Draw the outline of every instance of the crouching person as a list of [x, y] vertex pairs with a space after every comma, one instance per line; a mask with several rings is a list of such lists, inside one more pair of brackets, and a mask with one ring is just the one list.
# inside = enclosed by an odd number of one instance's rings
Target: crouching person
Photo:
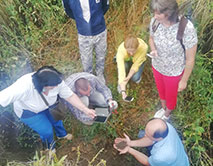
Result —
[[[98, 77], [92, 74], [84, 72], [79, 72], [81, 73], [76, 73], [69, 76], [65, 81], [69, 88], [70, 87], [72, 91], [76, 93], [84, 104], [88, 107], [92, 106], [92, 107], [96, 106], [101, 107], [108, 107], [108, 106], [112, 109], [116, 109], [118, 105], [116, 101], [112, 99], [112, 95], [110, 90], [103, 82], [102, 83]], [[67, 105], [76, 118], [86, 125], [92, 125], [94, 121], [93, 118], [92, 118], [83, 112], [81, 112], [70, 104], [66, 102]]]
[[[155, 166], [189, 166], [189, 161], [183, 145], [174, 127], [170, 124], [161, 119], [151, 119], [147, 124], [145, 128], [145, 131], [143, 130], [140, 131], [138, 137], [141, 139], [135, 140], [130, 140], [130, 139], [126, 134], [125, 137], [127, 138], [116, 138], [115, 141], [114, 148], [121, 152], [119, 153], [122, 154], [129, 153], [132, 155], [142, 164], [146, 166], [150, 166], [148, 165]], [[147, 147], [147, 148], [150, 152], [150, 156], [148, 156], [134, 149], [133, 147]]]
[[129, 101], [125, 99], [127, 96], [126, 91], [126, 87], [129, 81], [131, 80], [136, 83], [139, 84], [141, 80], [144, 67], [146, 59], [146, 55], [148, 47], [146, 43], [141, 39], [136, 37], [133, 35], [128, 35], [124, 42], [122, 42], [118, 48], [116, 59], [118, 71], [118, 86], [117, 88], [119, 93], [121, 93], [124, 101]]
[[[48, 105], [50, 106], [55, 104], [58, 96], [77, 108], [82, 112], [83, 112], [89, 117], [93, 118], [96, 116], [95, 111], [86, 107], [81, 101], [76, 94], [74, 94], [62, 79], [62, 74], [54, 68], [50, 66], [44, 66], [37, 71], [32, 73], [27, 74], [23, 76], [10, 86], [0, 92], [0, 105], [4, 107], [13, 102], [15, 114], [20, 118], [20, 120], [39, 134], [43, 144], [47, 148], [55, 151], [55, 145], [53, 129], [55, 130], [55, 133], [58, 138], [65, 138], [69, 140], [72, 138], [72, 135], [67, 133], [65, 129], [61, 120], [56, 121], [50, 113]], [[47, 105], [42, 97], [43, 96], [48, 103]]]

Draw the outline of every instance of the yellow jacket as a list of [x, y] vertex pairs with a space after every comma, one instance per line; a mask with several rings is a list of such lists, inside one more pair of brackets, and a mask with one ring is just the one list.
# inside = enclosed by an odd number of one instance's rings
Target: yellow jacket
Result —
[[123, 82], [123, 81], [126, 77], [125, 65], [125, 61], [131, 61], [131, 59], [133, 63], [130, 70], [135, 70], [133, 71], [137, 72], [142, 63], [146, 60], [146, 55], [148, 47], [147, 45], [142, 39], [138, 38], [139, 44], [139, 45], [136, 52], [133, 56], [133, 57], [128, 56], [128, 54], [124, 46], [124, 42], [122, 42], [118, 48], [117, 54], [116, 57], [118, 72], [118, 82], [119, 84]]

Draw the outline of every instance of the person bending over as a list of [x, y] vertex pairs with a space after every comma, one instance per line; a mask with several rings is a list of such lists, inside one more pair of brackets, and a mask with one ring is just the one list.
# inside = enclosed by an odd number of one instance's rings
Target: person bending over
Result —
[[[72, 90], [74, 92], [78, 95], [81, 100], [87, 107], [91, 106], [108, 107], [108, 105], [112, 109], [116, 109], [118, 105], [116, 101], [112, 99], [112, 95], [110, 89], [96, 76], [92, 74], [84, 72], [79, 72], [81, 73], [76, 73], [69, 76], [65, 81], [65, 82]], [[84, 113], [79, 111], [78, 108], [73, 107], [72, 105], [66, 102], [67, 106], [68, 106], [75, 117], [83, 123], [88, 125], [92, 125], [94, 121], [91, 117]]]
[[70, 88], [65, 84], [62, 78], [62, 74], [53, 67], [51, 66], [44, 66], [39, 69], [35, 72], [27, 74], [19, 78], [17, 81], [7, 88], [1, 91], [0, 92], [0, 105], [4, 107], [12, 103], [14, 107], [14, 111], [21, 121], [39, 134], [43, 144], [47, 149], [55, 150], [55, 145], [53, 129], [55, 130], [55, 133], [58, 138], [65, 138], [70, 140], [72, 137], [72, 135], [67, 133], [65, 129], [61, 120], [56, 121], [50, 113], [49, 108], [41, 97], [41, 93], [50, 106], [55, 104], [57, 100], [58, 96], [77, 108], [80, 112], [84, 112], [89, 117], [94, 118], [96, 115], [94, 109], [89, 109], [84, 105], [76, 94], [72, 92]]
[[142, 74], [144, 68], [144, 64], [146, 59], [146, 55], [148, 47], [146, 43], [143, 40], [132, 35], [130, 35], [124, 40], [126, 41], [122, 42], [118, 48], [116, 59], [118, 71], [118, 92], [122, 94], [122, 99], [123, 97], [124, 101], [127, 96], [126, 90], [126, 86], [130, 79], [136, 83], [137, 83], [138, 85], [141, 80]]
[[[130, 138], [125, 134], [125, 138], [116, 138], [114, 142], [114, 148], [120, 152], [120, 154], [123, 154], [128, 153], [132, 155], [142, 164], [148, 166], [189, 166], [189, 161], [183, 145], [174, 127], [169, 123], [161, 119], [157, 118], [156, 119], [152, 119], [147, 123], [145, 127], [145, 131], [140, 131], [140, 134], [139, 134], [141, 138], [137, 140], [130, 140]], [[133, 147], [148, 147], [150, 151], [150, 156], [145, 155], [145, 154], [134, 149]]]

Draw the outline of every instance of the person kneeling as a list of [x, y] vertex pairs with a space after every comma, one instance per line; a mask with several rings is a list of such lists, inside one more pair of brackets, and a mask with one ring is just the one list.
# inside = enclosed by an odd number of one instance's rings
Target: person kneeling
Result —
[[[84, 104], [88, 107], [109, 107], [112, 109], [110, 110], [116, 109], [118, 105], [116, 101], [112, 99], [112, 95], [110, 89], [96, 76], [92, 74], [84, 72], [79, 72], [81, 73], [76, 73], [69, 76], [65, 81], [65, 82], [72, 90], [72, 91], [76, 93]], [[76, 118], [86, 125], [91, 125], [94, 123], [94, 119], [79, 110], [68, 103], [66, 103], [68, 107]]]
[[146, 43], [143, 40], [132, 35], [130, 35], [124, 40], [126, 41], [122, 42], [118, 48], [116, 59], [118, 71], [118, 92], [122, 94], [123, 101], [127, 101], [126, 86], [130, 79], [134, 82], [138, 84], [141, 80], [141, 76], [144, 68], [144, 63], [146, 59], [146, 55], [148, 47]]
[[[120, 154], [123, 154], [128, 153], [135, 157], [140, 163], [146, 166], [189, 166], [189, 160], [181, 140], [177, 132], [173, 126], [169, 123], [164, 121], [164, 120], [157, 118], [149, 120], [147, 124], [146, 123], [145, 131], [140, 131], [138, 135], [140, 139], [136, 140], [130, 140], [130, 139], [125, 133], [125, 138], [116, 138], [114, 142], [114, 148], [120, 152]], [[133, 148], [135, 147], [147, 147], [149, 151], [150, 155], [148, 156], [141, 152]]]

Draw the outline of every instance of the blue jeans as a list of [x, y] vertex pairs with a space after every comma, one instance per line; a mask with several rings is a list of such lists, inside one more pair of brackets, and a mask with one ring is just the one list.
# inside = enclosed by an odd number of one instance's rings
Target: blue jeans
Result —
[[[141, 78], [144, 67], [145, 62], [143, 62], [139, 68], [139, 70], [132, 76], [131, 80], [134, 82], [136, 82]], [[128, 76], [128, 74], [130, 69], [133, 63], [131, 61], [127, 61], [126, 63], [125, 61], [125, 69]]]
[[[63, 123], [61, 120], [57, 121], [54, 120], [50, 113], [48, 109], [46, 110], [45, 110], [28, 118], [20, 118], [20, 120], [28, 126], [39, 134], [43, 144], [47, 146], [47, 148], [55, 149], [55, 145], [53, 129], [54, 127], [56, 135], [58, 137], [63, 137], [67, 135], [67, 133], [63, 125]], [[29, 110], [25, 110], [23, 111], [27, 111]]]

